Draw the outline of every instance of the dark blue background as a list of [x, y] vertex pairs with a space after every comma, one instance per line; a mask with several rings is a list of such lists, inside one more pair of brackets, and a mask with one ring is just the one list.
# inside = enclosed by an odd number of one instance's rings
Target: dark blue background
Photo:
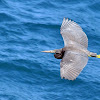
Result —
[[47, 54], [39, 52], [45, 50], [58, 49], [64, 46], [62, 38], [60, 34], [60, 28], [62, 21], [64, 17], [71, 19], [78, 23], [83, 29], [86, 34], [88, 35], [89, 45], [88, 49], [93, 52], [100, 53], [100, 0], [0, 0], [0, 100], [100, 100], [100, 59], [94, 58], [89, 58], [89, 61], [87, 65], [75, 81], [71, 81], [65, 80], [60, 78], [60, 60], [55, 59], [52, 54]]

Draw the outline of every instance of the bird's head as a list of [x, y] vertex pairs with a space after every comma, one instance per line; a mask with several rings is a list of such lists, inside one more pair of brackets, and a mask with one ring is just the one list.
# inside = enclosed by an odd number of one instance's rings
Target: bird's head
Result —
[[62, 58], [64, 54], [63, 50], [61, 49], [57, 49], [55, 50], [43, 51], [41, 52], [50, 53], [54, 53], [54, 57], [58, 59], [62, 59]]

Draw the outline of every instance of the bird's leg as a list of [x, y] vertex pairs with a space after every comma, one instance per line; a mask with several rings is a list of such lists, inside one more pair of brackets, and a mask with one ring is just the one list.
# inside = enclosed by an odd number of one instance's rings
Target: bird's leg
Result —
[[100, 58], [100, 55], [97, 55], [96, 58]]
[[96, 53], [89, 52], [91, 53], [87, 56], [92, 57], [100, 58], [100, 55], [96, 55], [98, 54]]

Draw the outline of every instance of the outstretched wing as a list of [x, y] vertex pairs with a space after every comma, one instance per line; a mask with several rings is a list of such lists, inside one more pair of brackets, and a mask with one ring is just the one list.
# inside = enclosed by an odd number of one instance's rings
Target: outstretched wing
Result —
[[80, 73], [82, 70], [86, 65], [88, 61], [88, 57], [85, 53], [81, 53], [74, 51], [66, 51], [62, 60], [61, 59], [60, 68], [60, 72], [61, 78], [66, 78], [64, 79], [72, 80], [76, 79], [76, 78]]
[[86, 35], [83, 31], [81, 27], [76, 23], [75, 22], [64, 18], [61, 26], [61, 34], [63, 38], [65, 46], [67, 46], [71, 44], [71, 43], [75, 44], [73, 43], [78, 44], [79, 44], [85, 47], [86, 49], [88, 46], [88, 39]]

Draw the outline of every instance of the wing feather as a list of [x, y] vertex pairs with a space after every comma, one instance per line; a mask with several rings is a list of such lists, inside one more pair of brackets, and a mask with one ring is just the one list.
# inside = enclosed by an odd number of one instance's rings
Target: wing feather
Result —
[[60, 64], [60, 68], [61, 66], [60, 70], [61, 78], [66, 78], [64, 79], [72, 80], [76, 79], [76, 78], [80, 73], [82, 70], [86, 65], [88, 61], [88, 56], [84, 53], [80, 53], [76, 51], [66, 51], [62, 60]]
[[75, 22], [64, 18], [62, 23], [60, 31], [61, 29], [61, 32], [60, 32], [63, 38], [65, 46], [67, 46], [71, 43], [73, 42], [73, 43], [82, 45], [83, 46], [86, 48], [88, 47], [88, 39], [86, 35], [83, 31], [81, 27]]

